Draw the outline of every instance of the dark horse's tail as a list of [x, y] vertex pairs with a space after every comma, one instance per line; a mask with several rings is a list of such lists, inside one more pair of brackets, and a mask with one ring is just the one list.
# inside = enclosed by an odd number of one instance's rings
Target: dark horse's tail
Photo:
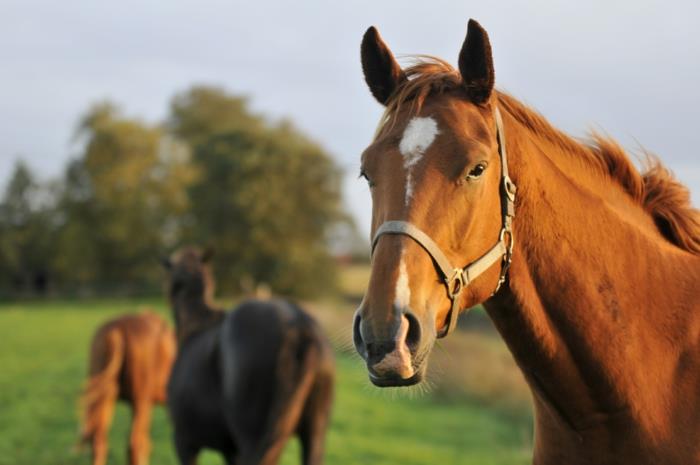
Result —
[[113, 328], [97, 331], [91, 346], [89, 378], [81, 396], [80, 403], [82, 414], [82, 420], [79, 445], [89, 443], [100, 430], [104, 431], [108, 428], [111, 421], [119, 388], [119, 377], [124, 358], [124, 341], [122, 333], [117, 329]]

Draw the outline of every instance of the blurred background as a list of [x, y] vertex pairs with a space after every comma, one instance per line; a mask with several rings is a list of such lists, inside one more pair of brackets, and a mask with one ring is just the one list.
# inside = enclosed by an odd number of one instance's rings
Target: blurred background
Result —
[[[360, 154], [369, 141], [383, 109], [366, 90], [359, 61], [359, 42], [368, 25], [376, 25], [396, 55], [433, 54], [455, 63], [471, 16], [491, 34], [498, 87], [534, 106], [557, 126], [580, 138], [590, 129], [607, 132], [637, 156], [645, 149], [658, 155], [692, 191], [695, 206], [700, 198], [700, 161], [696, 126], [700, 118], [700, 4], [691, 1], [493, 2], [412, 1], [300, 2], [173, 1], [59, 2], [0, 1], [0, 341], [0, 464], [50, 464], [87, 463], [88, 457], [71, 450], [77, 430], [75, 400], [84, 377], [88, 345], [93, 329], [108, 317], [147, 306], [167, 315], [159, 259], [180, 245], [191, 243], [213, 246], [220, 302], [230, 307], [242, 295], [261, 288], [302, 300], [332, 336], [339, 355], [339, 390], [328, 448], [328, 463], [529, 463], [532, 434], [529, 395], [514, 363], [483, 312], [476, 308], [434, 355], [429, 383], [418, 391], [380, 391], [371, 387], [350, 343], [351, 316], [368, 278], [369, 191], [358, 175]], [[154, 464], [174, 463], [167, 418], [160, 409], [154, 423]], [[128, 411], [121, 409], [112, 434], [111, 463], [123, 463]], [[284, 463], [296, 463], [296, 445], [291, 444]], [[217, 456], [207, 456], [203, 463], [219, 463]]]

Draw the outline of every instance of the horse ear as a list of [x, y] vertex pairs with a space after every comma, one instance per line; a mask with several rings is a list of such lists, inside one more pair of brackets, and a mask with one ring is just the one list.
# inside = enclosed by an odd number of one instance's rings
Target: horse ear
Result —
[[493, 90], [495, 79], [491, 47], [487, 33], [477, 21], [470, 19], [468, 23], [468, 31], [459, 56], [459, 68], [464, 84], [468, 91], [470, 97], [475, 103], [480, 104], [485, 103], [489, 98]]
[[214, 249], [210, 246], [206, 246], [201, 255], [201, 262], [204, 263], [209, 263], [213, 257], [214, 255]]
[[399, 85], [407, 79], [405, 74], [389, 49], [381, 38], [376, 28], [372, 26], [364, 34], [361, 46], [361, 59], [364, 76], [372, 94], [382, 105], [386, 105], [389, 98]]

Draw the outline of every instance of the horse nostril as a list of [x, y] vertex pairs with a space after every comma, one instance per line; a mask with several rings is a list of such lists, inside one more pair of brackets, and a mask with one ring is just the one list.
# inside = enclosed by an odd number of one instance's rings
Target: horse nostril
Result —
[[366, 344], [367, 356], [367, 363], [369, 366], [373, 366], [383, 360], [386, 355], [394, 351], [396, 347], [395, 341], [384, 341], [380, 342], [374, 342]]
[[421, 331], [420, 324], [416, 317], [411, 313], [406, 312], [404, 316], [408, 321], [409, 326], [408, 331], [406, 337], [406, 344], [413, 353], [417, 348], [420, 342], [421, 335]]
[[353, 341], [357, 352], [361, 355], [365, 354], [366, 348], [365, 348], [360, 329], [361, 317], [359, 311], [355, 315], [353, 325]]

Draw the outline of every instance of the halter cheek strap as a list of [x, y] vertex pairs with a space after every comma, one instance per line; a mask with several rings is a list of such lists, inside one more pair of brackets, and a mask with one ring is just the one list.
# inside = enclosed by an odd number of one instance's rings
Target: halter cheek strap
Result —
[[459, 298], [462, 292], [471, 282], [501, 259], [501, 272], [493, 294], [497, 292], [501, 285], [505, 282], [508, 269], [511, 263], [514, 240], [512, 228], [512, 221], [515, 215], [515, 199], [516, 187], [509, 177], [504, 131], [501, 116], [497, 106], [494, 109], [501, 169], [500, 193], [502, 213], [502, 225], [497, 243], [478, 259], [462, 268], [454, 267], [441, 249], [427, 234], [411, 223], [397, 220], [384, 222], [377, 230], [372, 241], [372, 254], [381, 236], [389, 234], [409, 236], [419, 244], [431, 257], [437, 265], [438, 271], [446, 287], [448, 296], [451, 301], [451, 308], [447, 317], [447, 323], [436, 337], [443, 338], [455, 329], [459, 312]]

